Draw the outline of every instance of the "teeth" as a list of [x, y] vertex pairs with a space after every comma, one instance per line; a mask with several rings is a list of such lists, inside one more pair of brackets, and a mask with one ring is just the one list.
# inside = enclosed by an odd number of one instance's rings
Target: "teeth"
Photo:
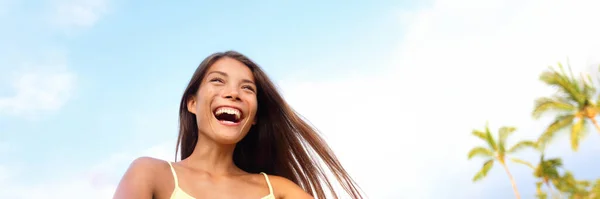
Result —
[[222, 107], [217, 109], [215, 114], [218, 115], [225, 113], [233, 115], [237, 116], [236, 117], [236, 119], [240, 119], [241, 115], [240, 111], [238, 109], [226, 107]]

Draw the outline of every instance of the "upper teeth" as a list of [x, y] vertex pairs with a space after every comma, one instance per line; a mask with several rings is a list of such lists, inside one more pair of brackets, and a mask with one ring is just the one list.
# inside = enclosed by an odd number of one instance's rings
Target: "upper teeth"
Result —
[[215, 114], [218, 115], [222, 114], [223, 113], [231, 114], [236, 116], [236, 119], [240, 119], [241, 115], [240, 111], [238, 109], [226, 107], [222, 107], [217, 109]]

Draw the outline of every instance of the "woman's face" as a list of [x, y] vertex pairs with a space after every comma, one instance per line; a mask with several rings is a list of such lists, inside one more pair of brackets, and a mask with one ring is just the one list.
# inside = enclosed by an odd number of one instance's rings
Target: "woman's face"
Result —
[[226, 144], [234, 144], [238, 142], [246, 135], [250, 128], [255, 122], [255, 117], [257, 110], [257, 98], [256, 94], [257, 90], [252, 72], [246, 65], [232, 58], [224, 57], [215, 62], [208, 70], [203, 78], [198, 91], [194, 97], [188, 103], [187, 110], [196, 115], [196, 119], [198, 124], [199, 132], [219, 143]]

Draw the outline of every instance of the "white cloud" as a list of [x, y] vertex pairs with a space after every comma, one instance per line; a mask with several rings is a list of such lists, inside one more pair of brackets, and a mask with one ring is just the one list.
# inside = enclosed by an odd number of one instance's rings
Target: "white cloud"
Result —
[[80, 198], [101, 199], [112, 198], [117, 185], [120, 179], [129, 165], [135, 158], [143, 156], [148, 156], [170, 161], [174, 161], [174, 142], [168, 141], [138, 152], [126, 152], [115, 154], [106, 159], [99, 161], [97, 165], [91, 168], [86, 173], [75, 173], [70, 176], [64, 176], [59, 179], [55, 179], [50, 182], [41, 182], [31, 181], [26, 185], [12, 183], [8, 183], [8, 179], [13, 175], [7, 177], [4, 182], [2, 176], [8, 172], [8, 168], [0, 166], [0, 185], [11, 188], [0, 190], [0, 198], [30, 199], [37, 198], [62, 199], [73, 199]]
[[[548, 94], [550, 90], [542, 85], [537, 79], [540, 72], [549, 66], [569, 56], [575, 71], [587, 71], [593, 69], [590, 64], [599, 64], [600, 29], [593, 25], [600, 14], [594, 11], [600, 7], [596, 1], [459, 1], [441, 0], [434, 2], [432, 7], [421, 11], [415, 15], [401, 15], [413, 17], [405, 37], [401, 44], [394, 62], [395, 72], [385, 71], [378, 75], [341, 78], [324, 82], [314, 82], [298, 84], [290, 83], [284, 87], [291, 104], [320, 128], [346, 165], [371, 198], [479, 198], [483, 188], [506, 185], [506, 191], [511, 192], [510, 187], [501, 170], [494, 170], [487, 182], [473, 185], [470, 180], [482, 163], [476, 161], [467, 162], [466, 151], [479, 142], [470, 137], [470, 131], [474, 128], [482, 128], [487, 119], [494, 129], [502, 125], [515, 125], [521, 129], [514, 138], [535, 138], [546, 123], [530, 121], [530, 113], [534, 98]], [[590, 150], [591, 142], [581, 150]]]
[[43, 67], [35, 70], [30, 70], [22, 72], [15, 72], [12, 77], [10, 83], [14, 92], [11, 96], [0, 96], [0, 113], [5, 113], [19, 115], [32, 115], [42, 111], [55, 111], [61, 108], [71, 96], [71, 92], [73, 91], [76, 78], [76, 75], [66, 70], [47, 70]]
[[109, 2], [108, 0], [55, 0], [54, 15], [55, 22], [59, 25], [63, 27], [84, 28], [88, 28], [92, 26], [104, 15], [108, 12], [108, 8]]

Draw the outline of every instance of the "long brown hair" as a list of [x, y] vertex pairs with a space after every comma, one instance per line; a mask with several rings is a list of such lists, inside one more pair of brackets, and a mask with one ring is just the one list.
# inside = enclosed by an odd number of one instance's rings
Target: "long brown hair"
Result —
[[194, 150], [198, 137], [198, 129], [195, 116], [187, 110], [187, 102], [196, 94], [205, 75], [210, 66], [220, 59], [226, 57], [232, 58], [243, 63], [252, 71], [257, 87], [257, 94], [258, 110], [256, 114], [256, 124], [252, 126], [247, 135], [235, 146], [233, 157], [234, 163], [241, 169], [250, 173], [256, 173], [263, 172], [287, 178], [297, 184], [314, 197], [325, 198], [324, 188], [321, 186], [326, 186], [336, 199], [338, 196], [325, 172], [321, 166], [321, 162], [326, 165], [346, 192], [354, 198], [362, 198], [357, 185], [340, 163], [333, 152], [315, 130], [306, 122], [288, 105], [272, 82], [256, 63], [245, 56], [235, 51], [227, 51], [212, 54], [202, 61], [193, 75], [181, 99], [179, 113], [179, 133], [176, 152], [181, 148], [180, 159], [182, 160], [190, 156]]

